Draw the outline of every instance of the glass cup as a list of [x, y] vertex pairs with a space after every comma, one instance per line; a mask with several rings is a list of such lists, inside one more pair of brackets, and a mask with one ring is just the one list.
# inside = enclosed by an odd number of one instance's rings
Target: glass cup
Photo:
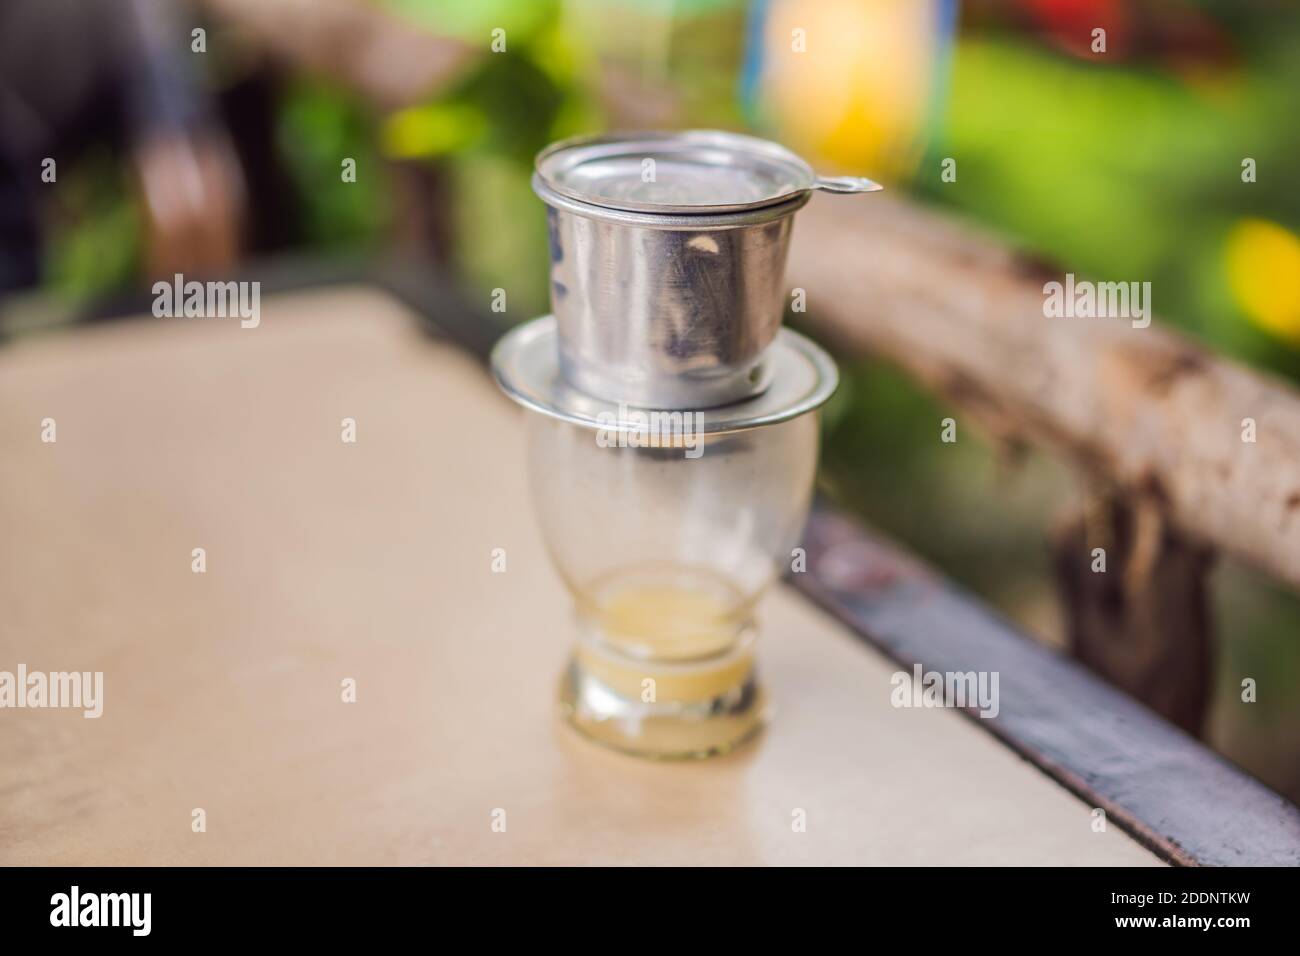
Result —
[[552, 559], [574, 599], [578, 618], [578, 645], [562, 684], [561, 700], [565, 715], [583, 734], [623, 750], [661, 757], [701, 756], [724, 751], [747, 739], [762, 724], [763, 702], [754, 674], [754, 609], [759, 597], [789, 560], [808, 511], [817, 455], [817, 415], [811, 413], [776, 425], [702, 439], [699, 457], [689, 458], [681, 447], [627, 447], [599, 442], [591, 429], [540, 415], [529, 416], [527, 431], [529, 473], [537, 515]]
[[833, 362], [811, 342], [786, 329], [774, 345], [773, 384], [762, 396], [716, 409], [655, 411], [611, 404], [570, 387], [559, 370], [556, 322], [548, 317], [515, 329], [497, 345], [493, 368], [506, 393], [531, 410], [526, 426], [528, 476], [542, 535], [556, 568], [573, 598], [578, 622], [576, 646], [561, 683], [562, 713], [584, 735], [625, 752], [660, 758], [701, 757], [728, 751], [755, 734], [764, 720], [764, 698], [755, 675], [754, 610], [762, 594], [789, 562], [807, 516], [815, 475], [819, 436], [817, 411], [837, 383]]

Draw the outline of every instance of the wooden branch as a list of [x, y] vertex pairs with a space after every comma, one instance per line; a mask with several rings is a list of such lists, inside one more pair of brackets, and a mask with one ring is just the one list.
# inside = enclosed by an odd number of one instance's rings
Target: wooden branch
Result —
[[[1063, 279], [938, 214], [883, 196], [857, 201], [817, 196], [799, 216], [787, 269], [791, 286], [806, 289], [811, 327], [849, 352], [867, 352], [889, 359], [981, 421], [998, 436], [1033, 441], [1062, 452], [1097, 475], [1159, 502], [1164, 513], [1185, 532], [1217, 545], [1300, 589], [1300, 396], [1293, 389], [1205, 351], [1157, 321], [1142, 329], [1123, 319], [1046, 318], [1043, 283]], [[1256, 442], [1243, 442], [1243, 419], [1254, 419]], [[1142, 276], [1103, 276], [1105, 280], [1141, 280]]]

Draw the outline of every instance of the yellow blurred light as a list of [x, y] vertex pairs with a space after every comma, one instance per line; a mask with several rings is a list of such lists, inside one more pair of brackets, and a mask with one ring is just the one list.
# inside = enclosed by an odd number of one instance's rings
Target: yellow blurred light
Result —
[[938, 41], [937, 5], [916, 0], [774, 0], [766, 26], [764, 66], [759, 95], [782, 140], [815, 161], [833, 169], [869, 173], [874, 178], [895, 179], [908, 175], [918, 159], [934, 78]]
[[430, 158], [450, 153], [471, 143], [480, 135], [485, 125], [483, 117], [472, 107], [461, 104], [439, 103], [412, 107], [398, 111], [385, 120], [381, 133], [382, 148], [385, 154], [396, 159], [415, 159]]
[[1300, 345], [1300, 237], [1279, 224], [1256, 218], [1245, 218], [1234, 224], [1227, 238], [1226, 258], [1229, 281], [1236, 301], [1253, 324], [1293, 344]]

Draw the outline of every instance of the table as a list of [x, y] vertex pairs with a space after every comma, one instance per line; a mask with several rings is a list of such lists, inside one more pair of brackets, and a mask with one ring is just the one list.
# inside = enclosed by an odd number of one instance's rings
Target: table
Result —
[[[263, 298], [260, 327], [242, 330], [236, 319], [139, 319], [21, 339], [0, 352], [0, 669], [103, 671], [105, 707], [97, 720], [72, 710], [0, 709], [0, 864], [1157, 864], [1161, 861], [1114, 826], [1094, 832], [1091, 808], [959, 712], [892, 708], [890, 676], [899, 668], [786, 584], [761, 605], [760, 664], [777, 713], [758, 742], [724, 759], [653, 764], [602, 750], [579, 738], [555, 717], [554, 687], [571, 640], [568, 600], [545, 555], [527, 499], [520, 412], [497, 392], [480, 364], [452, 343], [422, 333], [408, 308], [379, 290], [355, 286]], [[42, 419], [55, 419], [57, 442], [41, 442]], [[492, 549], [506, 549], [507, 572], [492, 572]], [[343, 418], [356, 420], [356, 443], [341, 440]], [[206, 572], [192, 571], [193, 548], [206, 549]], [[356, 681], [356, 702], [343, 702], [346, 679]], [[194, 809], [204, 810], [206, 831], [193, 832]]]

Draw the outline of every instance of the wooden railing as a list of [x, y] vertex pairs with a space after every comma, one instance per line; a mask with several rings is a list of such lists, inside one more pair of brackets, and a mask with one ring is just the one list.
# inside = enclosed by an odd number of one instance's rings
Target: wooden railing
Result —
[[[1081, 660], [1189, 731], [1201, 730], [1208, 698], [1210, 637], [1206, 579], [1216, 549], [1232, 554], [1300, 590], [1300, 393], [1220, 357], [1155, 321], [1146, 327], [1124, 319], [1048, 318], [1043, 284], [1063, 278], [933, 211], [882, 195], [851, 209], [815, 200], [799, 215], [788, 270], [788, 282], [806, 293], [809, 326], [842, 353], [875, 355], [896, 363], [1000, 444], [1038, 443], [1074, 463], [1089, 489], [1089, 507], [1068, 519], [1056, 538], [1057, 571], [1068, 614], [1071, 649]], [[1093, 573], [1094, 548], [1107, 551], [1107, 574]]]

